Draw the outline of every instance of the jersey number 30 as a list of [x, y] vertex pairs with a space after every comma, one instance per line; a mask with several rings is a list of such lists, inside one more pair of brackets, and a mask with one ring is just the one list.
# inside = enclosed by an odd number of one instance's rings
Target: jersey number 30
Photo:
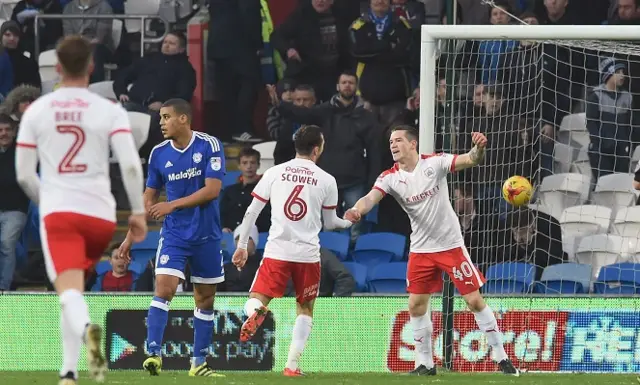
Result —
[[85, 143], [85, 134], [81, 127], [72, 125], [59, 125], [55, 128], [60, 133], [74, 135], [74, 141], [59, 164], [58, 169], [59, 173], [84, 173], [87, 169], [87, 164], [77, 164], [73, 163], [74, 159]]
[[284, 213], [286, 217], [290, 220], [294, 222], [299, 221], [304, 218], [307, 213], [307, 203], [299, 196], [304, 186], [305, 185], [296, 185], [293, 190], [290, 194], [285, 203], [284, 208]]

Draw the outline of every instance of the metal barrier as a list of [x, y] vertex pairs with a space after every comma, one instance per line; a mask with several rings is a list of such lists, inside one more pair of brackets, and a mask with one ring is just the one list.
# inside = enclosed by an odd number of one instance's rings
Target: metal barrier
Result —
[[[139, 19], [142, 26], [140, 34], [141, 52], [141, 57], [144, 57], [144, 45], [147, 43], [158, 43], [162, 41], [170, 31], [170, 25], [168, 21], [158, 15], [144, 14], [146, 15], [117, 15], [113, 14], [105, 15], [75, 15], [53, 14], [39, 14], [35, 16], [34, 24], [37, 25], [40, 19], [46, 20], [85, 19], [111, 20], [120, 19]], [[160, 37], [148, 38], [145, 35], [145, 28], [146, 20], [157, 19], [161, 20], [164, 25], [164, 29], [163, 33]], [[34, 28], [35, 34], [34, 36], [35, 44], [34, 50], [36, 63], [39, 61], [40, 47], [39, 37], [40, 35], [39, 28]]]

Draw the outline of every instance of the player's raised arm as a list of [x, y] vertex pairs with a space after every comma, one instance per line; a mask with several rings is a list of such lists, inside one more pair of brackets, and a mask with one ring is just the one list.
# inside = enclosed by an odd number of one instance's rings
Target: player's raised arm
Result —
[[345, 219], [355, 222], [359, 221], [362, 217], [369, 213], [382, 199], [390, 190], [390, 180], [389, 171], [384, 171], [377, 179], [370, 192], [366, 195], [358, 200], [354, 206], [345, 213]]
[[38, 158], [35, 133], [33, 132], [34, 126], [32, 122], [33, 109], [26, 111], [21, 121], [19, 130], [18, 130], [15, 167], [17, 181], [26, 194], [34, 203], [39, 204], [40, 181], [37, 174]]
[[331, 183], [322, 207], [322, 215], [324, 228], [328, 230], [349, 228], [354, 222], [346, 219], [342, 219], [337, 216], [336, 211], [338, 196], [338, 191], [335, 179], [333, 179], [332, 183]]
[[487, 139], [484, 134], [477, 132], [472, 132], [472, 142], [474, 146], [468, 153], [457, 156], [454, 161], [453, 170], [458, 171], [473, 167], [479, 164], [484, 158]]

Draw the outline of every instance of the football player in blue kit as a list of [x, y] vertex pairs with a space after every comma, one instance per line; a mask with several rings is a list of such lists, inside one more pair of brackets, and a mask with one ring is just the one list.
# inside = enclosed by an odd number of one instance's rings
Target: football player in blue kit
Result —
[[[222, 188], [222, 178], [225, 173], [225, 160], [222, 144], [217, 138], [191, 129], [192, 114], [190, 104], [182, 99], [170, 99], [163, 104], [160, 110], [160, 123], [163, 136], [166, 140], [154, 147], [149, 157], [147, 182], [144, 197], [145, 208], [150, 216], [155, 219], [164, 218], [155, 263], [155, 292], [148, 312], [147, 325], [147, 352], [149, 356], [143, 363], [143, 368], [153, 375], [158, 375], [162, 367], [163, 334], [167, 323], [170, 304], [181, 281], [185, 280], [184, 269], [188, 261], [194, 288], [194, 337], [193, 354], [189, 376], [224, 376], [213, 371], [206, 362], [212, 340], [214, 321], [213, 305], [217, 284], [225, 281], [221, 249], [222, 234], [219, 211], [216, 201]], [[127, 259], [132, 243], [129, 233], [119, 249], [121, 255]], [[162, 188], [166, 190], [167, 202], [157, 202]]]

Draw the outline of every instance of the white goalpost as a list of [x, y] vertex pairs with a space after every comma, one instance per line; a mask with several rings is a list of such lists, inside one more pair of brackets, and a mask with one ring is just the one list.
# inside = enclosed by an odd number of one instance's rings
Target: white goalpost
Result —
[[423, 25], [421, 31], [420, 101], [421, 100], [419, 119], [420, 149], [424, 152], [432, 152], [434, 148], [434, 126], [435, 112], [434, 103], [426, 102], [433, 100], [436, 93], [436, 86], [438, 81], [436, 64], [438, 51], [438, 41], [446, 39], [490, 40], [525, 40], [548, 41], [577, 40], [606, 40], [631, 41], [640, 37], [640, 26], [597, 25], [556, 25], [552, 26], [546, 25]]
[[[633, 189], [633, 175], [640, 156], [640, 118], [640, 88], [640, 43], [640, 26], [616, 25], [423, 25], [421, 31], [419, 134], [420, 153], [439, 151], [468, 152], [470, 143], [462, 143], [471, 131], [486, 132], [489, 142], [484, 164], [451, 179], [456, 198], [472, 196], [476, 210], [467, 225], [458, 200], [455, 205], [464, 234], [476, 245], [466, 245], [473, 260], [493, 283], [484, 287], [492, 309], [502, 309], [498, 318], [505, 334], [506, 350], [518, 366], [532, 371], [571, 372], [640, 372], [640, 356], [632, 357], [621, 348], [613, 347], [606, 358], [595, 351], [597, 338], [617, 338], [610, 324], [626, 325], [630, 310], [640, 321], [640, 301], [635, 298], [640, 291], [640, 206], [635, 206], [639, 193]], [[463, 313], [461, 299], [453, 307], [457, 311], [452, 325], [440, 327], [452, 331], [447, 355], [452, 352], [453, 370], [466, 372], [495, 370], [483, 337], [474, 338], [473, 320]], [[523, 175], [533, 183], [537, 193], [524, 219], [501, 199], [500, 186], [512, 175]], [[626, 138], [608, 138], [602, 122], [604, 112], [617, 117], [619, 112], [634, 115], [625, 124]], [[629, 143], [623, 154], [593, 147], [609, 140]], [[492, 267], [510, 264], [532, 265], [532, 271], [511, 266], [490, 277]], [[601, 157], [624, 160], [624, 166], [602, 166]], [[626, 73], [621, 84], [608, 81], [623, 67]], [[498, 218], [485, 221], [474, 219], [477, 213]], [[596, 336], [587, 333], [594, 325], [600, 325]], [[444, 341], [438, 340], [436, 355], [441, 353]], [[602, 99], [607, 92], [612, 93], [610, 104]], [[616, 131], [623, 123], [611, 122]], [[499, 51], [490, 45], [503, 44]], [[518, 229], [525, 230], [526, 235], [518, 235]], [[491, 298], [494, 293], [508, 296]]]

